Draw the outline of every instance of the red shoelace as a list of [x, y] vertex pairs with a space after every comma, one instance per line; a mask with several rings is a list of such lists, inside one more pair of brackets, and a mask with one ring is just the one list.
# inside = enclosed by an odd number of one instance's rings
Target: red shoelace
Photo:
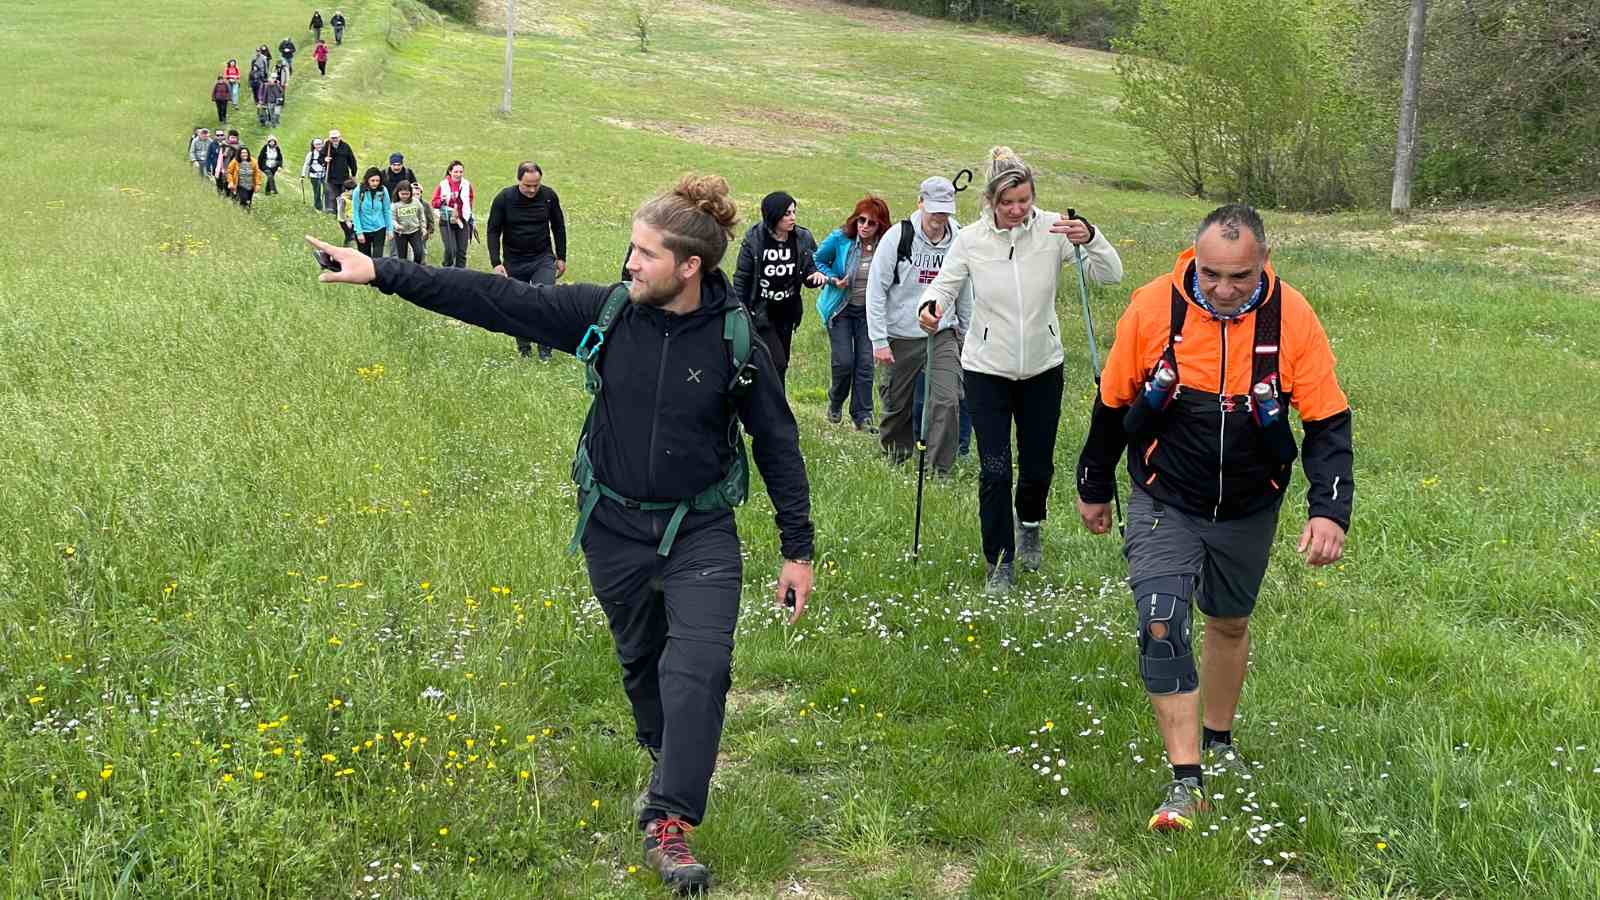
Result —
[[685, 839], [694, 827], [678, 817], [667, 817], [656, 821], [651, 828], [659, 849], [676, 863], [680, 865], [696, 865], [697, 861], [687, 846]]

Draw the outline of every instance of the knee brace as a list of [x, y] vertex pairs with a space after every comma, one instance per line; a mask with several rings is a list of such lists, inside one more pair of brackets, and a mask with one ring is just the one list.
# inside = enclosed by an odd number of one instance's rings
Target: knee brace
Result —
[[1140, 671], [1149, 694], [1189, 693], [1198, 689], [1198, 674], [1191, 648], [1191, 598], [1193, 591], [1192, 578], [1186, 574], [1145, 579], [1135, 589], [1135, 601], [1137, 610]]

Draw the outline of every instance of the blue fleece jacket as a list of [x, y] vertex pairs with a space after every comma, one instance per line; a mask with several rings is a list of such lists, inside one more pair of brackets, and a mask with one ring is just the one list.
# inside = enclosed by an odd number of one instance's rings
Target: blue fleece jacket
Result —
[[388, 191], [380, 187], [376, 192], [370, 192], [360, 189], [356, 191], [352, 206], [352, 226], [355, 231], [365, 233], [390, 230], [392, 218], [391, 203]]
[[820, 291], [816, 302], [818, 315], [824, 327], [830, 327], [833, 316], [847, 304], [850, 287], [841, 288], [833, 284], [831, 279], [842, 278], [855, 271], [859, 257], [859, 240], [847, 237], [842, 228], [835, 228], [820, 244], [815, 255], [816, 268], [830, 279]]

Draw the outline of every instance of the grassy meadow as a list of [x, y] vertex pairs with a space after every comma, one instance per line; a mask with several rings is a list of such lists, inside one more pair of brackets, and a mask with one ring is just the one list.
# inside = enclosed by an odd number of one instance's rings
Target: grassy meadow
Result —
[[[337, 235], [289, 177], [247, 217], [194, 177], [184, 157], [191, 126], [215, 123], [208, 91], [224, 61], [291, 34], [302, 48], [279, 135], [295, 173], [310, 137], [340, 127], [365, 168], [397, 149], [430, 187], [451, 159], [463, 159], [483, 212], [522, 158], [538, 159], [569, 216], [571, 279], [614, 279], [635, 205], [688, 170], [725, 173], [749, 217], [766, 191], [788, 189], [819, 240], [869, 190], [906, 215], [923, 176], [976, 166], [991, 144], [1009, 143], [1042, 170], [1041, 206], [1079, 209], [1119, 245], [1128, 280], [1093, 296], [1103, 344], [1131, 288], [1165, 271], [1208, 205], [1167, 192], [1139, 136], [1117, 121], [1110, 56], [816, 1], [680, 0], [661, 16], [644, 55], [610, 2], [522, 0], [514, 115], [498, 118], [503, 34], [430, 24], [385, 40], [386, 6], [348, 2], [351, 29], [320, 80], [309, 57], [308, 3], [46, 1], [0, 15], [0, 164], [13, 184], [0, 276], [0, 897], [635, 898], [664, 896], [641, 860], [631, 803], [646, 776], [605, 626], [580, 560], [563, 554], [574, 516], [568, 462], [587, 401], [578, 364], [519, 361], [510, 338], [458, 325], [367, 289], [320, 287], [300, 234]], [[723, 754], [696, 846], [728, 898], [1600, 897], [1600, 419], [1594, 415], [1600, 311], [1586, 253], [1600, 220], [1579, 210], [1428, 211], [1401, 227], [1376, 214], [1268, 215], [1277, 269], [1311, 298], [1332, 338], [1356, 418], [1358, 505], [1344, 563], [1309, 571], [1292, 551], [1304, 514], [1302, 478], [1289, 501], [1255, 623], [1254, 654], [1236, 732], [1254, 779], [1208, 779], [1215, 806], [1195, 834], [1156, 838], [1143, 829], [1167, 773], [1137, 668], [1119, 545], [1076, 524], [1071, 479], [1092, 387], [1074, 285], [1062, 281], [1068, 384], [1043, 570], [1000, 601], [983, 597], [973, 465], [929, 488], [922, 558], [908, 558], [916, 473], [886, 466], [871, 439], [826, 422], [827, 337], [809, 311], [790, 377], [818, 522], [818, 592], [805, 619], [787, 628], [768, 601], [779, 560], [770, 504], [760, 490], [740, 514], [747, 582]], [[248, 105], [237, 114], [252, 152], [265, 138]]]

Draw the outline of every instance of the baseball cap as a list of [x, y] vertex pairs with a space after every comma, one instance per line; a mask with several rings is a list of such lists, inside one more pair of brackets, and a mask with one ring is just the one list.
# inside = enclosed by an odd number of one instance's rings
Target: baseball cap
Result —
[[931, 213], [953, 213], [957, 212], [956, 201], [956, 191], [951, 181], [938, 175], [925, 179], [920, 185], [919, 194], [924, 210]]

